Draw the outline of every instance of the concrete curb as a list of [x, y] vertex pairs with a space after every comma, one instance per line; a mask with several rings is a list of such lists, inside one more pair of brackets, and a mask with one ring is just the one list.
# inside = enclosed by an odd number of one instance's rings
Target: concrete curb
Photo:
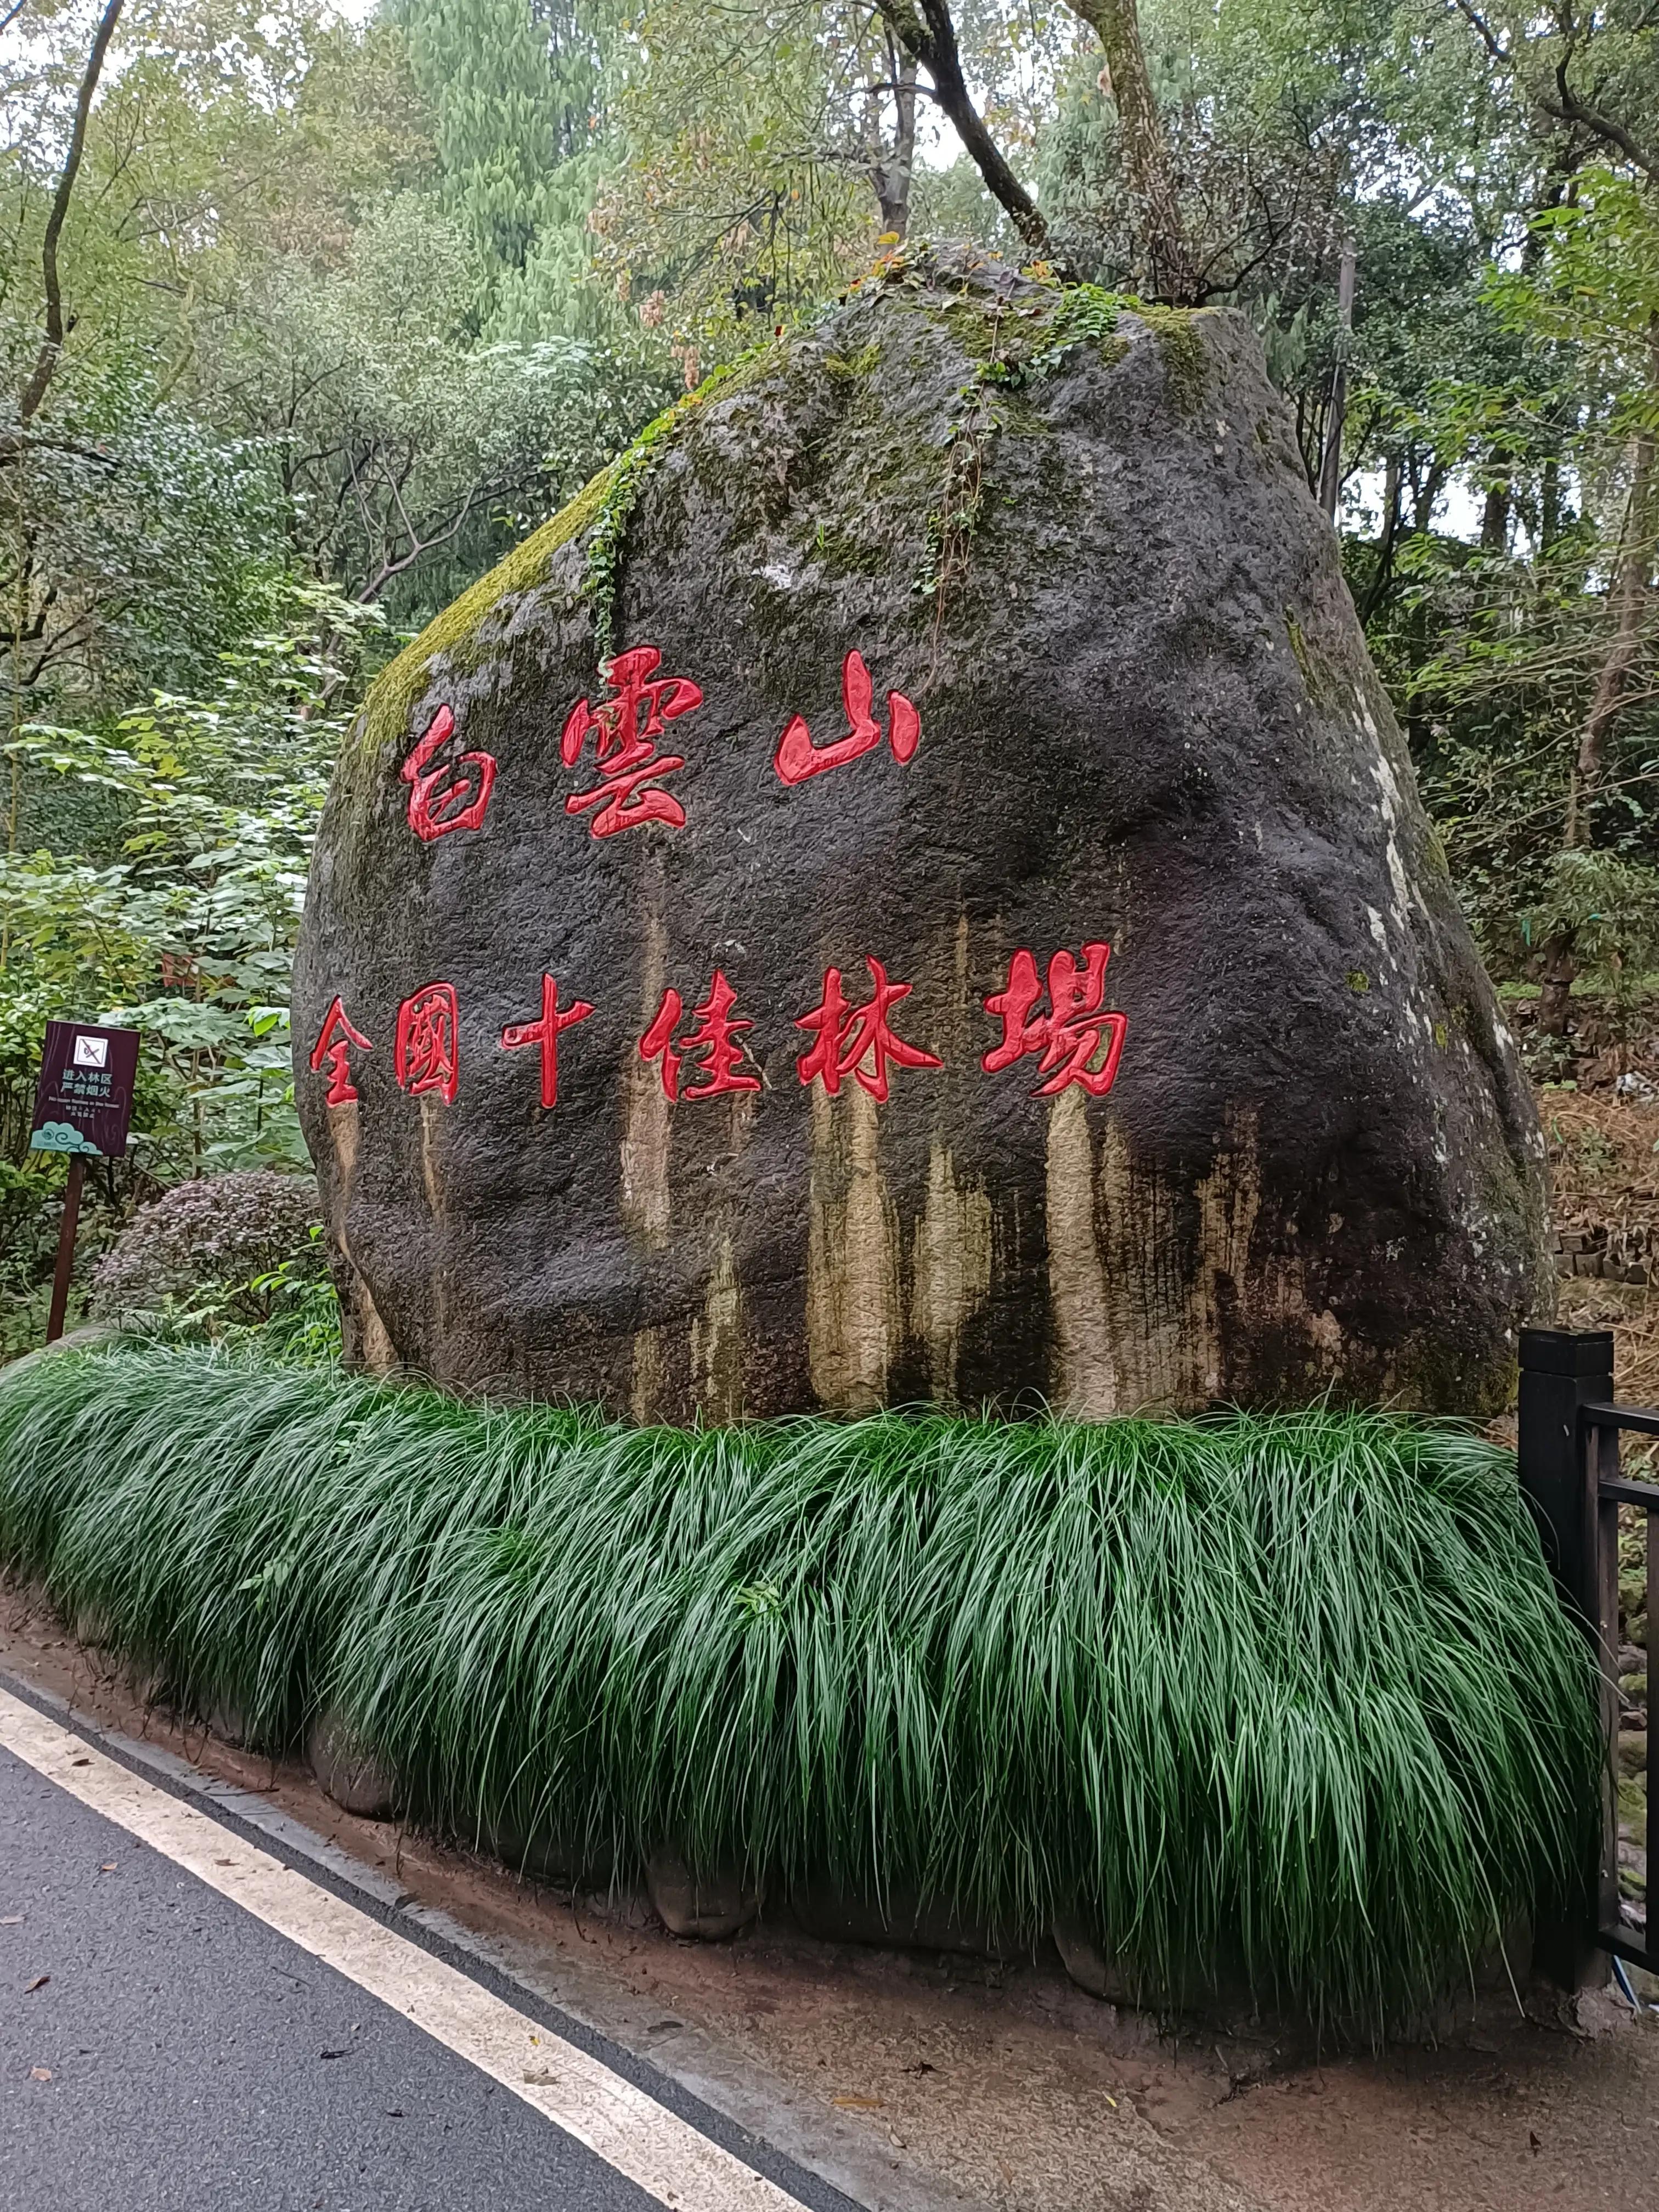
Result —
[[819, 2212], [988, 2212], [983, 2201], [962, 2195], [926, 2172], [884, 2154], [850, 2123], [839, 2122], [769, 2069], [731, 2053], [703, 2032], [673, 2021], [643, 2039], [614, 2021], [608, 1978], [568, 1966], [549, 1973], [530, 1947], [479, 1936], [440, 1910], [422, 1905], [397, 1882], [252, 1793], [207, 1777], [173, 1753], [104, 1727], [60, 1697], [1, 1667], [0, 1686], [152, 1783], [204, 1811], [451, 1963], [605, 2063]]

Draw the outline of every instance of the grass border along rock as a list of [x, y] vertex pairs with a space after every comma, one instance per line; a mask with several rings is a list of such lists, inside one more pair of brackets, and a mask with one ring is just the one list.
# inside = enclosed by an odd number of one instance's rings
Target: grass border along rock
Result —
[[68, 1352], [0, 1377], [0, 1559], [194, 1710], [234, 1709], [249, 1742], [286, 1750], [328, 1716], [390, 1775], [410, 1819], [546, 1871], [635, 1880], [653, 1857], [754, 1895], [829, 1894], [880, 1917], [921, 1912], [1032, 1944], [1057, 1927], [1127, 1994], [1173, 2007], [1243, 1982], [1259, 2002], [1375, 2033], [1452, 1988], [1585, 1848], [1601, 1759], [1586, 1648], [1559, 1607], [1506, 1455], [1457, 1427], [1336, 1410], [1166, 1424], [884, 1416], [690, 1431], [624, 1428], [564, 1407], [493, 1408], [340, 1372], [155, 1346]]

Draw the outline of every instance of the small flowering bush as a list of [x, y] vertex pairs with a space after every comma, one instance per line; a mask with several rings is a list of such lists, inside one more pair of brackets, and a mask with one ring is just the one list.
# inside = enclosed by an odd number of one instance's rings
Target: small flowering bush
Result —
[[312, 1177], [256, 1169], [179, 1183], [140, 1212], [94, 1270], [92, 1311], [100, 1319], [196, 1303], [205, 1285], [226, 1286], [222, 1302], [228, 1318], [252, 1325], [267, 1322], [281, 1299], [278, 1286], [326, 1275], [326, 1253], [315, 1231], [321, 1219], [318, 1193]]

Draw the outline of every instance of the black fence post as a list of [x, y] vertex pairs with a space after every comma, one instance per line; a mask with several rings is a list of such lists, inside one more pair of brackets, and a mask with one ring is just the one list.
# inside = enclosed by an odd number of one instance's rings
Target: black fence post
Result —
[[[1603, 1649], [1604, 1584], [1607, 1573], [1598, 1492], [1600, 1437], [1580, 1420], [1582, 1406], [1614, 1399], [1613, 1334], [1524, 1328], [1521, 1333], [1517, 1472], [1561, 1595], [1590, 1640], [1598, 1668], [1606, 1669], [1609, 1656]], [[1534, 1933], [1534, 1967], [1558, 1985], [1573, 1991], [1607, 1979], [1609, 1960], [1595, 1942], [1604, 1891], [1616, 1876], [1616, 1813], [1610, 1772], [1604, 1776], [1597, 1863], [1585, 1866], [1576, 1890], [1563, 1899], [1540, 1900]]]

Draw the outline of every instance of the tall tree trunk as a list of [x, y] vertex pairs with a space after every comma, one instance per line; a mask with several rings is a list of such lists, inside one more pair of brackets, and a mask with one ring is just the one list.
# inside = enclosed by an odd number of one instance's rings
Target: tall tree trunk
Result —
[[1347, 343], [1352, 327], [1357, 264], [1356, 246], [1350, 241], [1343, 248], [1339, 273], [1339, 309], [1340, 330], [1324, 445], [1320, 485], [1320, 503], [1334, 526], [1337, 520], [1342, 480], [1342, 442], [1346, 424], [1348, 370]]
[[872, 166], [872, 179], [878, 200], [882, 232], [902, 240], [907, 234], [915, 166], [917, 69], [915, 58], [907, 53], [902, 59], [889, 39], [895, 112], [894, 138], [890, 153], [882, 149]]
[[1382, 523], [1375, 567], [1358, 610], [1362, 628], [1367, 626], [1387, 597], [1393, 576], [1394, 558], [1401, 515], [1401, 473], [1398, 454], [1389, 453], [1386, 459]]
[[58, 257], [59, 243], [83, 155], [89, 112], [124, 0], [107, 0], [92, 45], [79, 89], [69, 146], [51, 207], [42, 243], [42, 272], [44, 299], [44, 335], [33, 371], [19, 400], [19, 421], [27, 423], [39, 409], [58, 368], [65, 337]]
[[[1607, 593], [1611, 632], [1570, 776], [1564, 842], [1567, 850], [1587, 848], [1594, 842], [1591, 810], [1605, 771], [1607, 746], [1641, 650], [1655, 546], [1655, 434], [1645, 428], [1632, 437], [1629, 448], [1629, 493]], [[1541, 950], [1539, 1025], [1547, 1035], [1565, 1035], [1571, 982], [1577, 968], [1571, 929], [1557, 933]], [[1650, 335], [1650, 390], [1659, 390], [1659, 325]]]
[[1541, 477], [1539, 551], [1540, 557], [1547, 556], [1560, 536], [1562, 505], [1561, 501], [1560, 463], [1558, 457], [1553, 454], [1544, 461]]
[[1569, 1016], [1571, 988], [1576, 974], [1572, 931], [1558, 932], [1547, 939], [1540, 950], [1540, 988], [1536, 1027], [1545, 1035], [1559, 1037], [1565, 1035]]
[[1069, 0], [1069, 4], [1097, 33], [1107, 58], [1104, 86], [1116, 107], [1121, 129], [1126, 175], [1136, 212], [1144, 289], [1152, 299], [1175, 305], [1196, 304], [1199, 288], [1176, 188], [1167, 137], [1151, 82], [1135, 0]]
[[1507, 550], [1512, 496], [1511, 480], [1506, 476], [1493, 478], [1488, 486], [1484, 501], [1480, 540], [1482, 551], [1500, 555]]
[[1427, 534], [1431, 527], [1434, 507], [1445, 485], [1449, 471], [1445, 465], [1437, 461], [1431, 463], [1423, 479], [1414, 485], [1413, 522], [1413, 534], [1420, 537]]
[[1627, 684], [1639, 654], [1654, 549], [1653, 484], [1656, 445], [1653, 431], [1644, 429], [1632, 437], [1630, 447], [1630, 489], [1619, 550], [1609, 586], [1609, 609], [1613, 628], [1581, 737], [1576, 761], [1577, 819], [1568, 840], [1569, 846], [1589, 844], [1588, 811], [1603, 774], [1607, 739], [1621, 708]]
[[969, 94], [963, 73], [958, 42], [947, 0], [878, 0], [883, 20], [901, 46], [929, 73], [937, 102], [954, 128], [990, 191], [1008, 215], [1020, 237], [1036, 258], [1053, 260], [1055, 254], [1046, 221], [994, 141]]

